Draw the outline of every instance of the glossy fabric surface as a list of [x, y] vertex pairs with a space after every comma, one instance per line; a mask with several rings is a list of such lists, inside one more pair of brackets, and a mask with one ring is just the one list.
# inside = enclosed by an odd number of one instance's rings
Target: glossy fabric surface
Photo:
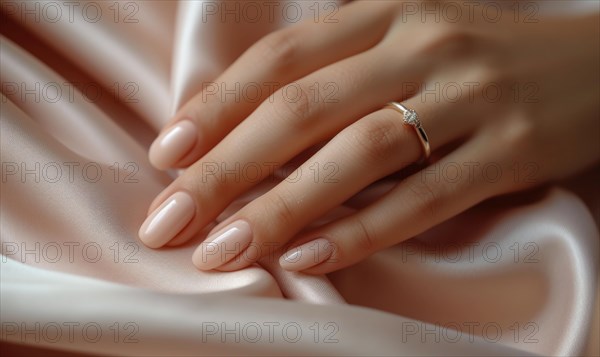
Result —
[[[109, 3], [97, 2], [104, 14], [95, 23], [84, 18], [79, 7], [70, 18], [63, 2], [41, 2], [62, 7], [63, 15], [53, 22], [22, 12], [26, 2], [4, 3], [0, 64], [2, 76], [1, 145], [2, 175], [0, 220], [2, 245], [1, 301], [2, 339], [17, 351], [20, 344], [89, 354], [142, 355], [283, 355], [527, 355], [578, 355], [598, 350], [592, 330], [597, 328], [598, 230], [589, 209], [577, 195], [557, 186], [488, 201], [412, 240], [379, 253], [361, 263], [326, 276], [312, 276], [282, 271], [275, 261], [229, 273], [196, 271], [190, 259], [198, 240], [175, 248], [149, 249], [138, 241], [137, 232], [151, 201], [173, 178], [151, 167], [146, 156], [151, 141], [170, 116], [206, 82], [213, 79], [258, 38], [284, 25], [276, 21], [226, 22], [206, 15], [206, 2], [139, 1], [134, 8], [122, 8], [117, 22]], [[40, 337], [22, 332], [23, 327], [64, 325], [69, 322], [95, 322], [104, 334], [94, 343], [75, 333], [74, 339]], [[123, 334], [134, 331], [132, 343], [114, 342], [114, 323]], [[123, 21], [135, 8], [135, 24]]]

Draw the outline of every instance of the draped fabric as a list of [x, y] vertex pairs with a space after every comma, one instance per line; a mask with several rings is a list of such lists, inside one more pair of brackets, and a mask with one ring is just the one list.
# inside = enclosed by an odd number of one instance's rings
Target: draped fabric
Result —
[[[594, 220], [598, 205], [597, 173], [585, 174], [575, 181], [487, 201], [411, 240], [381, 252], [356, 265], [323, 277], [287, 272], [270, 262], [235, 272], [201, 272], [190, 263], [197, 239], [182, 246], [153, 250], [142, 245], [136, 234], [151, 201], [178, 173], [153, 170], [146, 157], [149, 144], [176, 109], [218, 75], [258, 38], [291, 22], [281, 16], [224, 21], [214, 14], [214, 6], [230, 6], [226, 2], [204, 1], [179, 2], [163, 1], [112, 2], [3, 1], [0, 62], [2, 88], [1, 107], [1, 337], [4, 351], [25, 355], [36, 353], [76, 353], [106, 355], [477, 355], [577, 355], [598, 353], [598, 230]], [[310, 2], [294, 2], [301, 17], [313, 16]], [[260, 187], [231, 206], [230, 212], [265, 189]], [[276, 15], [290, 2], [275, 2]]]

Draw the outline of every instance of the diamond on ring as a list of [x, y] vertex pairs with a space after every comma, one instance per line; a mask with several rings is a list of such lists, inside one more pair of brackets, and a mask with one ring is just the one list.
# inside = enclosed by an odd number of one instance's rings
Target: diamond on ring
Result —
[[429, 158], [431, 151], [429, 140], [425, 131], [420, 122], [419, 117], [416, 111], [406, 107], [402, 104], [397, 102], [389, 102], [384, 108], [389, 108], [401, 113], [403, 116], [403, 120], [404, 124], [413, 126], [422, 145], [424, 153], [423, 157], [421, 162], [425, 161]]
[[407, 124], [415, 126], [420, 126], [420, 122], [418, 116], [418, 115], [415, 110], [409, 109], [404, 112], [404, 122]]

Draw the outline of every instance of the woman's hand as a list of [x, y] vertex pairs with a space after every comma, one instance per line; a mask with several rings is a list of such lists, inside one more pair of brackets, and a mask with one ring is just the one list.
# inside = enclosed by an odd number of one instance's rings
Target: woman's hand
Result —
[[[337, 14], [338, 23], [305, 22], [268, 35], [243, 54], [215, 83], [189, 101], [172, 119], [149, 150], [151, 161], [157, 168], [189, 168], [155, 199], [140, 230], [140, 239], [151, 248], [184, 243], [210, 224], [232, 201], [295, 158], [299, 165], [287, 178], [216, 226], [192, 256], [198, 269], [237, 270], [292, 246], [279, 260], [284, 269], [320, 273], [330, 272], [357, 262], [375, 252], [412, 237], [490, 197], [571, 175], [595, 163], [600, 157], [598, 141], [599, 121], [598, 15], [582, 18], [544, 18], [535, 12], [517, 13], [510, 7], [494, 13], [478, 7], [458, 7], [435, 13], [445, 5], [430, 1], [409, 7], [402, 1], [359, 1], [343, 6]], [[414, 127], [404, 123], [402, 113], [383, 106], [394, 100], [417, 112], [431, 144], [431, 164], [408, 176], [382, 197], [358, 211], [311, 230], [302, 229], [375, 182], [420, 160], [425, 152]]]

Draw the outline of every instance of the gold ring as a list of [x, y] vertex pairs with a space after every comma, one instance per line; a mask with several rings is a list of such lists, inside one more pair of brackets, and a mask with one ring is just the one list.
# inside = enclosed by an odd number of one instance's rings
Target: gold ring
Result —
[[424, 158], [420, 161], [424, 161], [430, 158], [431, 150], [429, 140], [427, 135], [421, 124], [418, 114], [413, 110], [406, 107], [402, 104], [397, 102], [390, 102], [383, 108], [388, 108], [393, 109], [403, 114], [403, 119], [405, 124], [410, 125], [414, 127], [417, 133], [423, 148], [424, 152]]

